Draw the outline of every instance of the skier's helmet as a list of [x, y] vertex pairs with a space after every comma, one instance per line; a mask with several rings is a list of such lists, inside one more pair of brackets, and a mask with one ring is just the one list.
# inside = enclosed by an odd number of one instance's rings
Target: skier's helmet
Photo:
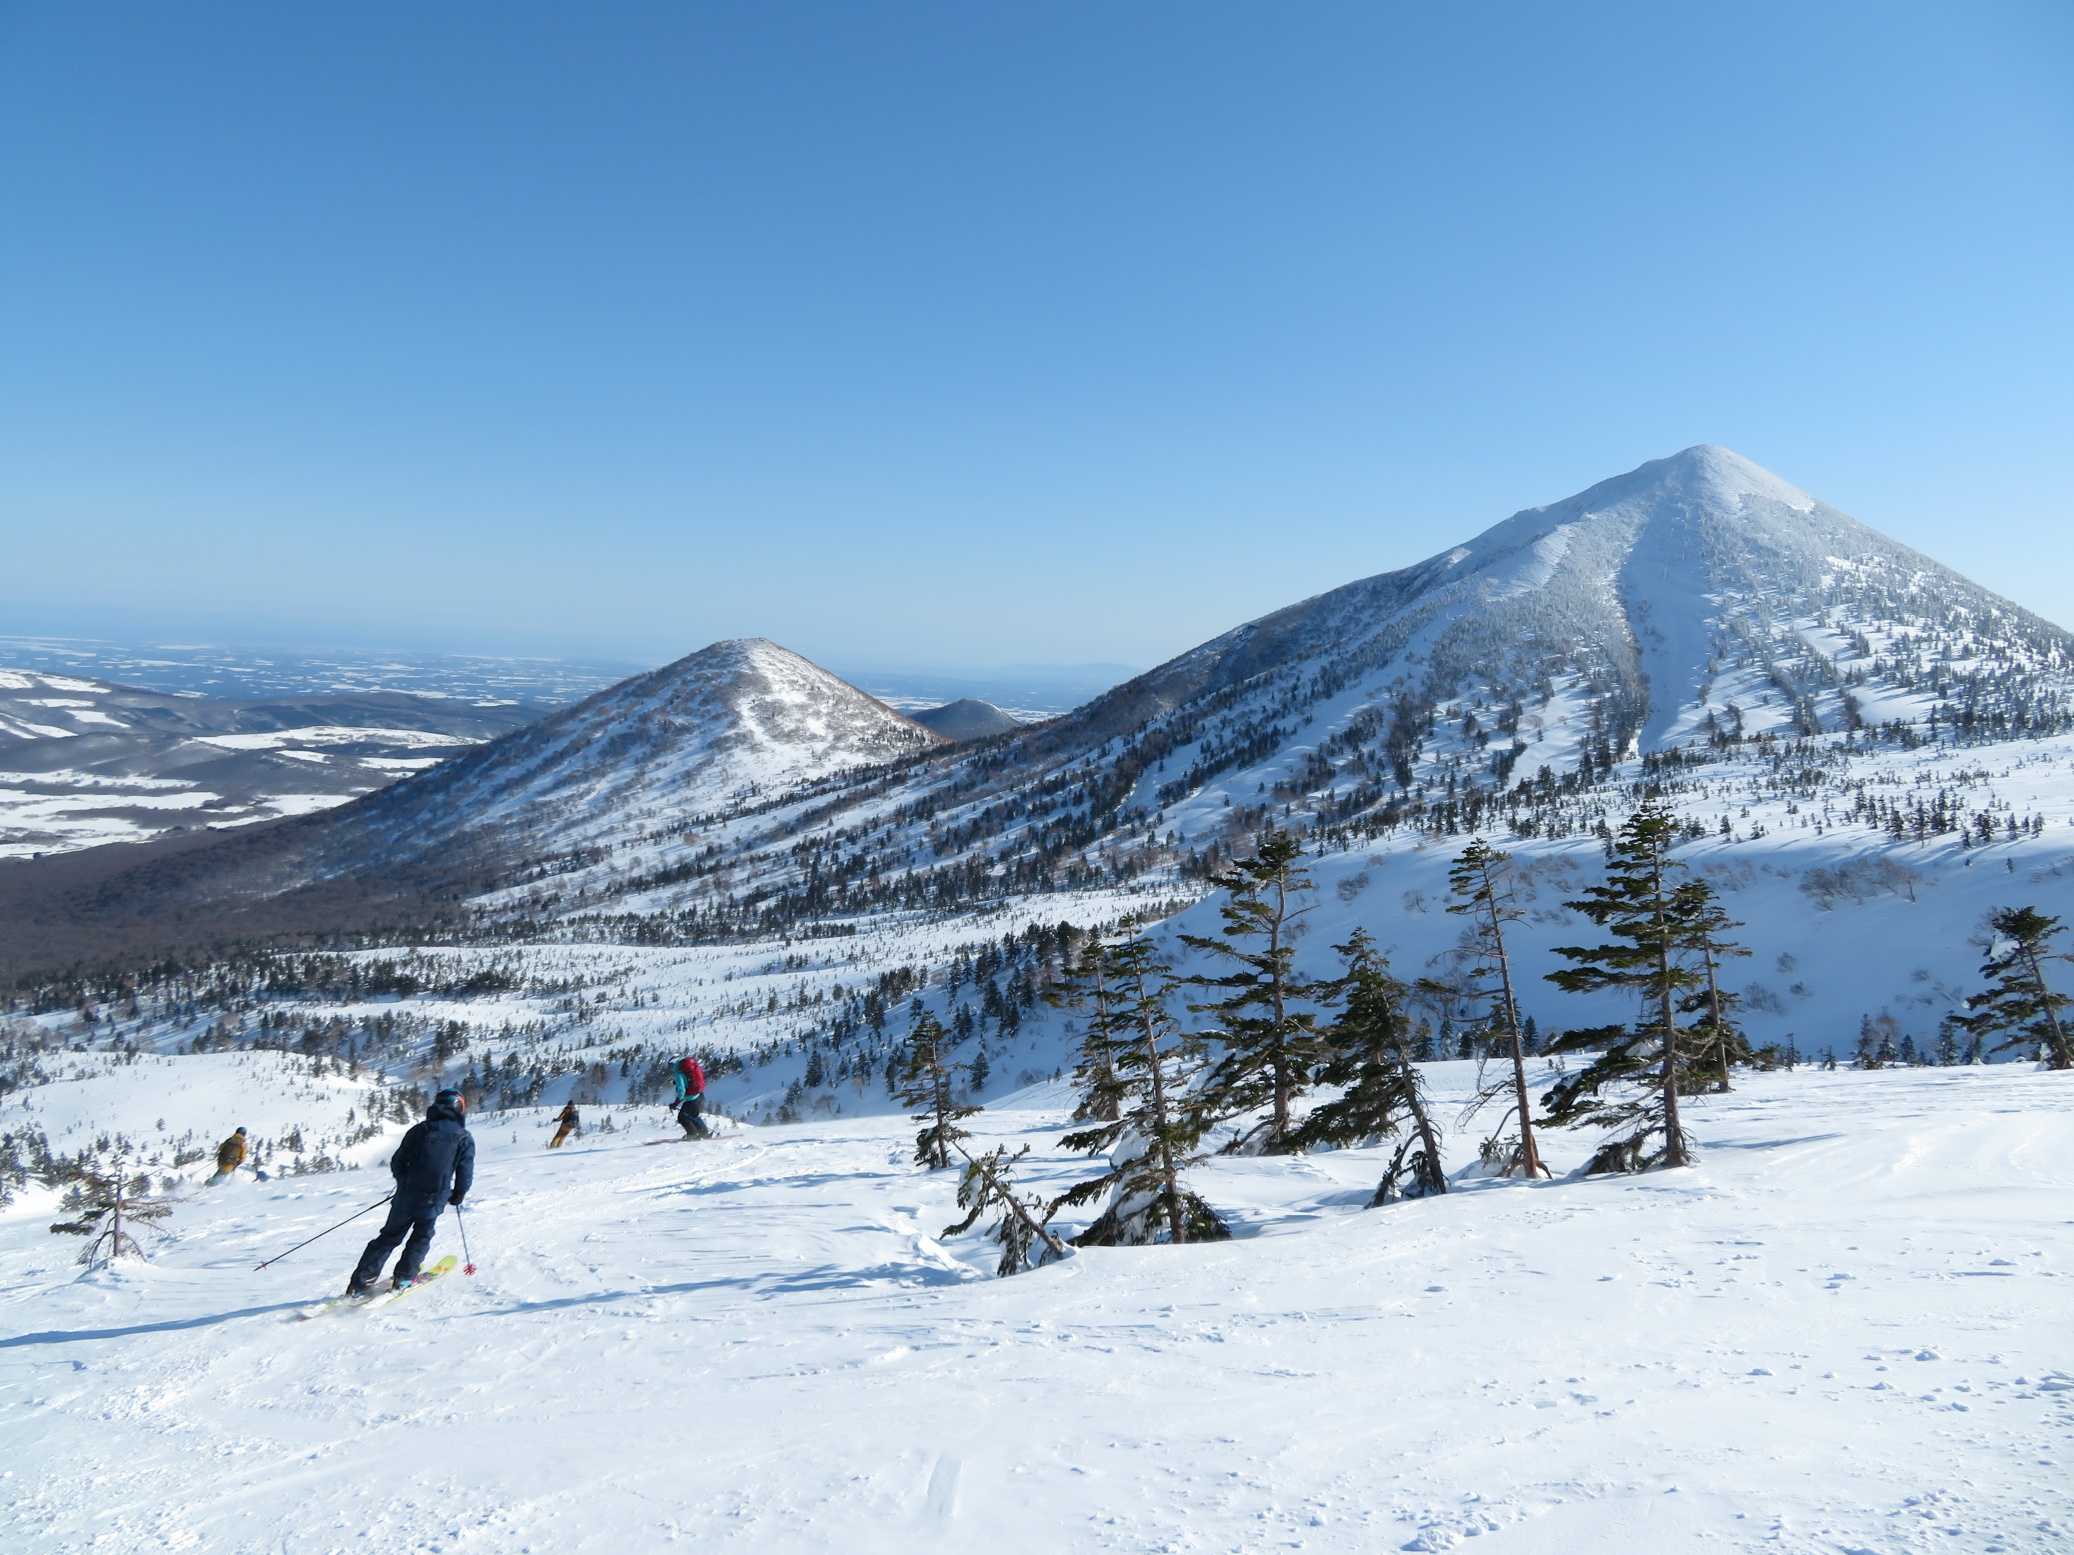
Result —
[[435, 1104], [449, 1107], [457, 1111], [465, 1112], [466, 1102], [462, 1092], [451, 1088], [442, 1090], [434, 1097]]
[[243, 1136], [247, 1133], [247, 1129], [243, 1126], [238, 1126], [235, 1131], [236, 1135]]

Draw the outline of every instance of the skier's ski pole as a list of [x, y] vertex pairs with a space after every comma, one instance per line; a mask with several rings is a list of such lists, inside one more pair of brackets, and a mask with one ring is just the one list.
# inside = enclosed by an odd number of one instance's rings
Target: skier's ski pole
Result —
[[457, 1221], [464, 1247], [464, 1274], [472, 1276], [476, 1271], [476, 1267], [472, 1260], [472, 1255], [469, 1251], [465, 1230], [465, 1220], [459, 1203], [455, 1205]]
[[394, 1197], [393, 1193], [377, 1203], [368, 1206], [334, 1225], [278, 1255], [257, 1265], [255, 1271], [264, 1269], [272, 1263], [284, 1260], [287, 1256], [368, 1213], [384, 1204], [388, 1203]]

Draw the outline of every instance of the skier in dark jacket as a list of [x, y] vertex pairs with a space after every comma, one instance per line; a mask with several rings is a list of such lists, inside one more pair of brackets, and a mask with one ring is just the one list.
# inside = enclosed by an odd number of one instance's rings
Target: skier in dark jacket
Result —
[[392, 1289], [407, 1285], [416, 1278], [433, 1238], [436, 1220], [447, 1203], [459, 1207], [473, 1184], [474, 1143], [464, 1124], [465, 1100], [457, 1090], [441, 1090], [422, 1121], [407, 1131], [389, 1166], [397, 1185], [385, 1224], [365, 1250], [347, 1286], [348, 1294], [365, 1294], [373, 1289], [390, 1252], [409, 1235], [393, 1274]]

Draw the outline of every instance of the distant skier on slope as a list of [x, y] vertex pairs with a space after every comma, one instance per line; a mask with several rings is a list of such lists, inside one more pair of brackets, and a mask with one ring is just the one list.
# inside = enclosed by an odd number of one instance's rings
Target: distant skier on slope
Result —
[[247, 1130], [242, 1125], [220, 1144], [217, 1154], [217, 1170], [205, 1186], [214, 1186], [230, 1178], [237, 1168], [245, 1162], [247, 1155]]
[[465, 1126], [465, 1099], [459, 1091], [448, 1089], [439, 1091], [423, 1120], [408, 1130], [389, 1164], [397, 1185], [384, 1226], [366, 1248], [346, 1287], [349, 1295], [364, 1295], [374, 1289], [389, 1253], [409, 1235], [391, 1281], [392, 1289], [406, 1286], [415, 1279], [432, 1242], [436, 1222], [445, 1204], [459, 1207], [472, 1185], [475, 1146]]
[[673, 1074], [677, 1103], [676, 1120], [684, 1130], [686, 1140], [711, 1138], [711, 1134], [702, 1117], [703, 1098], [706, 1082], [703, 1070], [695, 1057], [687, 1056], [679, 1064]]
[[549, 1144], [549, 1148], [558, 1148], [573, 1134], [579, 1137], [581, 1132], [580, 1117], [573, 1099], [564, 1106], [556, 1121], [559, 1127]]

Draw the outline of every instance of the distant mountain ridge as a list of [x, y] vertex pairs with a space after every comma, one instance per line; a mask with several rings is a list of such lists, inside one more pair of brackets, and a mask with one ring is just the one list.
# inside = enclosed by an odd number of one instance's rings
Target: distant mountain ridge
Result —
[[[2074, 637], [1721, 448], [1700, 445], [1512, 518], [1415, 566], [1352, 583], [1242, 625], [1052, 721], [970, 746], [956, 745], [777, 645], [756, 639], [717, 644], [347, 808], [181, 864], [175, 876], [129, 882], [151, 911], [291, 921], [291, 899], [437, 903], [484, 926], [583, 921], [602, 931], [668, 938], [786, 932], [862, 913], [957, 910], [1003, 896], [1165, 877], [1180, 882], [1264, 823], [1338, 829], [1556, 781], [1588, 787], [1636, 755], [1766, 740], [1991, 739], [2059, 731], [2074, 723]], [[45, 911], [55, 934], [71, 908]]]

